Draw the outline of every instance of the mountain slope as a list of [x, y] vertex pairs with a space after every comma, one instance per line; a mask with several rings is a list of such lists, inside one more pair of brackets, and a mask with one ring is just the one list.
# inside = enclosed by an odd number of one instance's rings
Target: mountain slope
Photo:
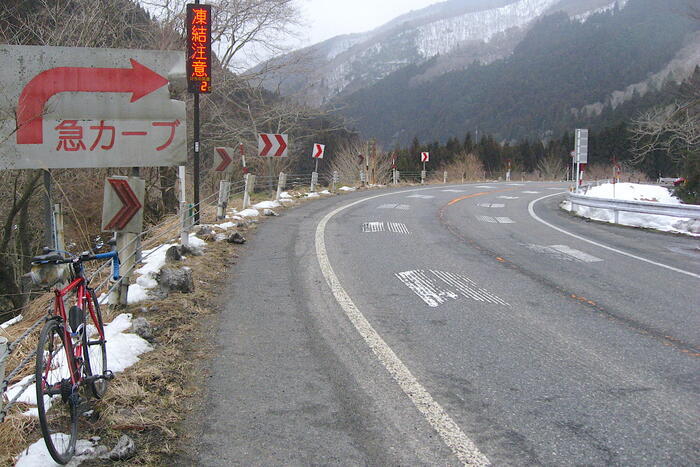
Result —
[[[615, 4], [615, 0], [449, 0], [403, 15], [376, 29], [367, 33], [338, 36], [310, 47], [273, 60], [256, 68], [276, 70], [267, 73], [262, 84], [269, 89], [278, 90], [284, 95], [292, 95], [308, 104], [319, 105], [338, 95], [345, 95], [370, 85], [407, 65], [416, 64], [438, 57], [418, 80], [424, 80], [455, 70], [461, 69], [475, 61], [486, 63], [508, 56], [519, 42], [533, 21], [545, 14], [555, 11], [563, 11], [572, 16], [584, 17], [602, 9], [609, 9]], [[628, 0], [616, 0], [619, 4], [623, 5]], [[289, 65], [280, 69], [281, 64]]]
[[[465, 70], [454, 71], [426, 81], [417, 79], [438, 62], [439, 57], [418, 65], [409, 65], [369, 87], [357, 91], [339, 100], [344, 115], [353, 119], [363, 134], [376, 137], [387, 144], [406, 144], [414, 137], [443, 140], [476, 129], [494, 134], [501, 139], [508, 139], [558, 134], [587, 119], [589, 114], [571, 111], [598, 102], [608, 102], [611, 94], [648, 79], [649, 75], [663, 70], [683, 46], [687, 45], [698, 25], [681, 14], [688, 3], [684, 0], [670, 0], [662, 4], [656, 0], [630, 0], [625, 8], [590, 14], [584, 22], [560, 12], [545, 16], [536, 22], [514, 49], [512, 55], [485, 65], [474, 64]], [[688, 54], [691, 60], [697, 60], [697, 54]]]

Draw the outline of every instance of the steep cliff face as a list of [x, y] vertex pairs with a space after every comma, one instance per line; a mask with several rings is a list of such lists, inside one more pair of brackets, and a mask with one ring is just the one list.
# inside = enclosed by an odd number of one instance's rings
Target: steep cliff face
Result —
[[336, 37], [310, 47], [273, 60], [267, 64], [274, 68], [281, 63], [294, 63], [294, 67], [284, 67], [278, 72], [268, 73], [263, 84], [268, 88], [278, 90], [285, 95], [292, 95], [309, 104], [320, 105], [337, 96], [347, 94], [368, 86], [409, 64], [419, 64], [436, 57], [435, 63], [416, 79], [421, 82], [447, 72], [461, 69], [475, 61], [486, 64], [509, 55], [532, 23], [545, 14], [561, 10], [583, 22], [591, 13], [617, 7], [624, 7], [625, 0], [451, 0], [401, 16], [370, 32]]

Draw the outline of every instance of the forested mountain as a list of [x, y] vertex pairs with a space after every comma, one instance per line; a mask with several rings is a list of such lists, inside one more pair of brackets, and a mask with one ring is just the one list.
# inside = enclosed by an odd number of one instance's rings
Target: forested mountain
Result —
[[407, 65], [371, 86], [337, 100], [342, 114], [351, 118], [363, 135], [376, 137], [385, 144], [406, 146], [416, 135], [420, 140], [444, 140], [474, 130], [492, 134], [500, 141], [527, 137], [536, 138], [558, 137], [564, 132], [578, 126], [600, 127], [602, 122], [611, 123], [633, 115], [642, 105], [655, 104], [658, 90], [688, 77], [699, 62], [700, 36], [697, 23], [687, 17], [688, 0], [629, 0], [623, 8], [615, 8], [577, 18], [558, 12], [543, 16], [530, 28], [509, 56], [487, 64], [475, 63], [463, 70], [453, 71], [426, 81], [415, 79], [440, 60], [437, 56], [423, 63]]
[[448, 0], [400, 16], [380, 27], [368, 32], [338, 36], [304, 49], [274, 59], [257, 67], [256, 71], [267, 69], [262, 81], [267, 88], [309, 104], [320, 105], [337, 96], [345, 95], [373, 84], [391, 73], [411, 64], [419, 64], [431, 59], [429, 65], [422, 68], [422, 74], [413, 77], [418, 81], [427, 80], [453, 70], [460, 70], [475, 61], [486, 63], [508, 56], [537, 18], [559, 10], [581, 21], [595, 12], [612, 9], [616, 5], [624, 6], [627, 0]]

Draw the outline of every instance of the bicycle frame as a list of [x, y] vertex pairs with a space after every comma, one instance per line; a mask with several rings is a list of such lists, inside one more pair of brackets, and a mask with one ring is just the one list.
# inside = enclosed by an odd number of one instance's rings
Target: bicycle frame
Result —
[[[77, 277], [68, 286], [60, 290], [55, 288], [54, 309], [57, 313], [63, 324], [64, 342], [71, 382], [72, 387], [80, 382], [81, 374], [74, 363], [74, 359], [82, 357], [83, 348], [81, 340], [74, 348], [72, 338], [68, 323], [68, 318], [65, 306], [64, 297], [74, 290], [76, 290], [76, 305], [83, 311], [87, 295], [85, 279], [82, 277]], [[92, 318], [96, 321], [94, 309], [90, 300], [87, 300], [88, 304], [88, 309]], [[50, 366], [47, 366], [47, 375], [50, 368]], [[102, 334], [99, 339], [105, 339]]]

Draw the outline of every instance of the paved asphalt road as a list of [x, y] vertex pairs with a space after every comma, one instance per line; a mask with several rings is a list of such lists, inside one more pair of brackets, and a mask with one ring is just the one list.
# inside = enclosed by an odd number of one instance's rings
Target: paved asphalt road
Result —
[[[566, 185], [493, 183], [363, 192], [307, 203], [261, 225], [232, 273], [217, 341], [220, 353], [212, 363], [198, 445], [193, 447], [194, 457], [204, 465], [458, 465], [466, 463], [504, 465], [697, 465], [700, 459], [700, 252], [696, 239], [583, 221], [556, 209]], [[606, 249], [558, 231], [541, 221], [616, 250]]]

